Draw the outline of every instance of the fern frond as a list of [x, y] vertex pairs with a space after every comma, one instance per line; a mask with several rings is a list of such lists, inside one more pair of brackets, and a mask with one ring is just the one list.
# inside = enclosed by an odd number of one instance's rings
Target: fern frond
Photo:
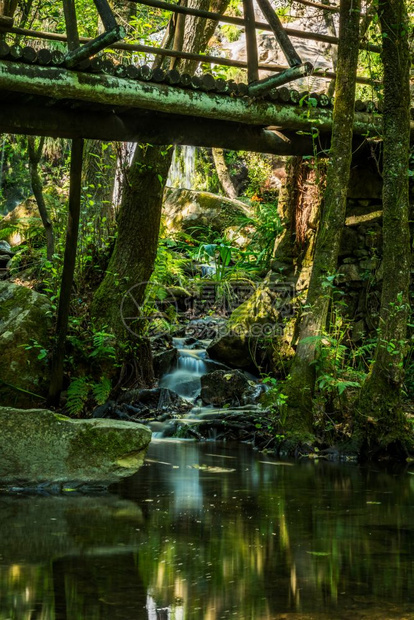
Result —
[[66, 409], [70, 415], [78, 415], [82, 412], [90, 390], [90, 385], [88, 381], [87, 377], [83, 377], [72, 380], [68, 388], [67, 394], [67, 398]]
[[92, 387], [92, 392], [95, 399], [98, 405], [104, 404], [108, 399], [112, 388], [110, 380], [106, 377], [101, 377], [100, 383], [94, 384]]

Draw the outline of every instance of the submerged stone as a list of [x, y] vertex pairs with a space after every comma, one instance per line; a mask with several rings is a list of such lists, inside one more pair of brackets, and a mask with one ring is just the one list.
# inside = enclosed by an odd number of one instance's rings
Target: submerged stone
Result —
[[7, 489], [34, 488], [49, 488], [56, 492], [68, 487], [72, 489], [105, 488], [123, 478], [134, 474], [142, 465], [147, 447], [151, 439], [151, 432], [145, 426], [135, 423], [103, 419], [85, 420], [74, 420], [48, 410], [37, 409], [21, 410], [8, 407], [0, 407], [0, 455], [0, 488]]

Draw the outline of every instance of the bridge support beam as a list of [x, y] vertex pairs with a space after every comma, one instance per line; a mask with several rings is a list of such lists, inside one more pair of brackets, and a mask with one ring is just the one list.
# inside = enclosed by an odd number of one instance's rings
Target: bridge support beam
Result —
[[117, 114], [109, 112], [96, 113], [79, 110], [64, 110], [51, 107], [4, 105], [0, 104], [0, 133], [10, 133], [72, 139], [80, 137], [106, 141], [139, 142], [154, 144], [175, 144], [208, 147], [212, 147], [268, 153], [285, 156], [292, 155], [313, 155], [316, 146], [318, 153], [329, 147], [329, 135], [315, 145], [309, 135], [303, 136], [292, 132], [282, 135], [258, 126], [249, 126], [245, 124], [191, 117], [174, 116], [137, 110], [132, 113]]
[[[137, 108], [170, 114], [234, 122], [250, 125], [269, 126], [276, 126], [288, 131], [302, 131], [309, 132], [316, 127], [320, 134], [332, 132], [332, 110], [324, 108], [311, 108], [292, 105], [283, 105], [267, 101], [253, 101], [247, 98], [235, 98], [220, 94], [189, 90], [166, 85], [119, 78], [108, 75], [99, 75], [70, 71], [66, 69], [26, 65], [0, 60], [0, 102], [3, 93], [8, 91], [14, 93], [14, 103], [18, 103], [16, 93], [32, 95], [31, 105], [35, 105], [35, 96], [46, 97], [56, 100], [75, 100], [79, 106], [87, 102], [108, 107], [108, 111], [121, 107], [131, 110]], [[381, 135], [382, 119], [380, 115], [358, 112], [355, 114], [354, 135]]]

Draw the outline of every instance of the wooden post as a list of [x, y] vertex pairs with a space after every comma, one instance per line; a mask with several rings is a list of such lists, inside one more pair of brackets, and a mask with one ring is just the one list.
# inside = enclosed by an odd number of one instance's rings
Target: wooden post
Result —
[[[185, 14], [174, 14], [174, 34], [173, 45], [172, 49], [175, 51], [182, 51], [185, 31]], [[172, 57], [170, 61], [170, 69], [173, 70], [179, 59]], [[187, 5], [187, 0], [180, 0], [179, 4], [186, 7]]]
[[243, 0], [244, 15], [246, 42], [248, 73], [248, 81], [249, 83], [258, 81], [259, 77], [258, 62], [258, 55], [256, 35], [255, 17], [254, 8], [252, 0]]
[[269, 77], [252, 84], [249, 84], [248, 94], [251, 96], [264, 96], [273, 89], [300, 78], [310, 75], [313, 70], [313, 64], [306, 62], [304, 64], [290, 68], [274, 76]]
[[69, 209], [63, 269], [56, 328], [56, 338], [51, 367], [51, 380], [48, 399], [48, 405], [58, 405], [63, 382], [64, 360], [65, 346], [70, 308], [71, 292], [74, 276], [77, 246], [80, 212], [81, 190], [81, 178], [84, 140], [80, 137], [72, 140], [70, 176]]
[[94, 0], [95, 5], [97, 9], [103, 24], [106, 31], [114, 30], [117, 26], [117, 23], [112, 11], [107, 1], [108, 0]]
[[76, 12], [74, 0], [63, 0], [63, 4], [66, 27], [68, 43], [68, 49], [71, 51], [76, 50], [80, 45], [77, 23]]
[[273, 31], [277, 40], [281, 47], [290, 67], [302, 64], [302, 62], [284, 29], [280, 20], [272, 6], [268, 0], [257, 0], [259, 6]]

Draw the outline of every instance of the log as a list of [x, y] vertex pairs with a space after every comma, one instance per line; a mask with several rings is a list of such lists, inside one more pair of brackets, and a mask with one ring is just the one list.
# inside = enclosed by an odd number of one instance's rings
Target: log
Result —
[[5, 58], [7, 58], [10, 54], [10, 49], [9, 45], [5, 42], [1, 40], [0, 41], [0, 59]]
[[[100, 113], [82, 110], [58, 109], [54, 107], [15, 105], [0, 105], [0, 132], [30, 135], [44, 135], [56, 138], [79, 138], [126, 142], [145, 142], [153, 144], [185, 144], [195, 146], [224, 148], [269, 153], [280, 155], [313, 155], [313, 146], [309, 136], [299, 136], [294, 133], [288, 134], [283, 138], [272, 131], [229, 121], [213, 121], [202, 118], [153, 113], [142, 111], [138, 114], [134, 111], [117, 114], [105, 112]], [[330, 145], [326, 140], [324, 148]]]
[[78, 31], [77, 23], [76, 10], [74, 0], [63, 0], [63, 5], [66, 28], [68, 47], [70, 51], [78, 49], [80, 46], [80, 41]]
[[94, 3], [100, 16], [106, 31], [110, 31], [117, 28], [117, 23], [112, 11], [107, 1], [108, 0], [94, 0]]
[[260, 8], [268, 22], [285, 56], [290, 67], [295, 67], [301, 65], [302, 61], [291, 42], [288, 35], [275, 11], [269, 1], [270, 0], [256, 0]]
[[147, 65], [143, 65], [138, 68], [139, 75], [138, 76], [139, 80], [149, 81], [151, 80], [153, 76], [153, 72], [151, 68]]
[[126, 33], [125, 29], [121, 26], [117, 26], [110, 31], [103, 33], [94, 39], [67, 54], [65, 61], [66, 66], [70, 68], [74, 67], [84, 60], [88, 59], [109, 46], [125, 37]]
[[259, 78], [258, 61], [258, 52], [256, 36], [255, 15], [254, 8], [252, 0], [243, 0], [244, 19], [246, 42], [247, 60], [248, 78], [248, 82], [251, 83], [257, 82]]
[[191, 86], [191, 79], [192, 81], [191, 75], [187, 73], [184, 73], [180, 75], [180, 85], [184, 87], [188, 87]]
[[249, 84], [249, 96], [264, 96], [272, 90], [282, 85], [309, 75], [313, 72], [313, 65], [307, 62], [286, 70], [277, 74], [251, 84]]
[[207, 92], [214, 91], [216, 90], [216, 84], [215, 79], [211, 74], [207, 73], [200, 76], [201, 82], [201, 89]]
[[152, 77], [151, 79], [155, 82], [163, 82], [165, 78], [165, 71], [160, 68], [158, 68], [152, 71]]
[[303, 4], [301, 5], [307, 6], [325, 11], [339, 13], [339, 8], [340, 7], [327, 4], [323, 4], [309, 0], [294, 0], [294, 3]]
[[52, 53], [49, 49], [45, 48], [43, 48], [38, 51], [37, 55], [37, 59], [39, 63], [40, 64], [46, 66], [52, 63]]
[[27, 63], [31, 64], [36, 62], [38, 56], [34, 48], [30, 47], [31, 46], [27, 46], [23, 48], [22, 53], [22, 60]]
[[180, 74], [177, 70], [173, 69], [167, 72], [165, 77], [165, 81], [167, 84], [174, 85], [180, 84], [181, 75]]
[[137, 79], [141, 78], [140, 69], [134, 65], [129, 65], [125, 67], [126, 78], [127, 77], [130, 79]]
[[[321, 133], [331, 131], [332, 111], [326, 108], [314, 108], [310, 116], [308, 110], [293, 106], [272, 105], [268, 102], [254, 101], [197, 91], [192, 92], [162, 84], [147, 83], [143, 85], [140, 81], [124, 80], [108, 75], [102, 76], [86, 73], [81, 74], [62, 68], [20, 64], [17, 73], [15, 64], [4, 59], [0, 64], [0, 90], [39, 96], [58, 100], [73, 99], [107, 106], [111, 109], [116, 106], [145, 109], [154, 111], [245, 123], [251, 125], [278, 125], [288, 130], [307, 130], [316, 123]], [[374, 133], [380, 135], [382, 119], [371, 115], [360, 113], [355, 116], [354, 130], [356, 134]]]

